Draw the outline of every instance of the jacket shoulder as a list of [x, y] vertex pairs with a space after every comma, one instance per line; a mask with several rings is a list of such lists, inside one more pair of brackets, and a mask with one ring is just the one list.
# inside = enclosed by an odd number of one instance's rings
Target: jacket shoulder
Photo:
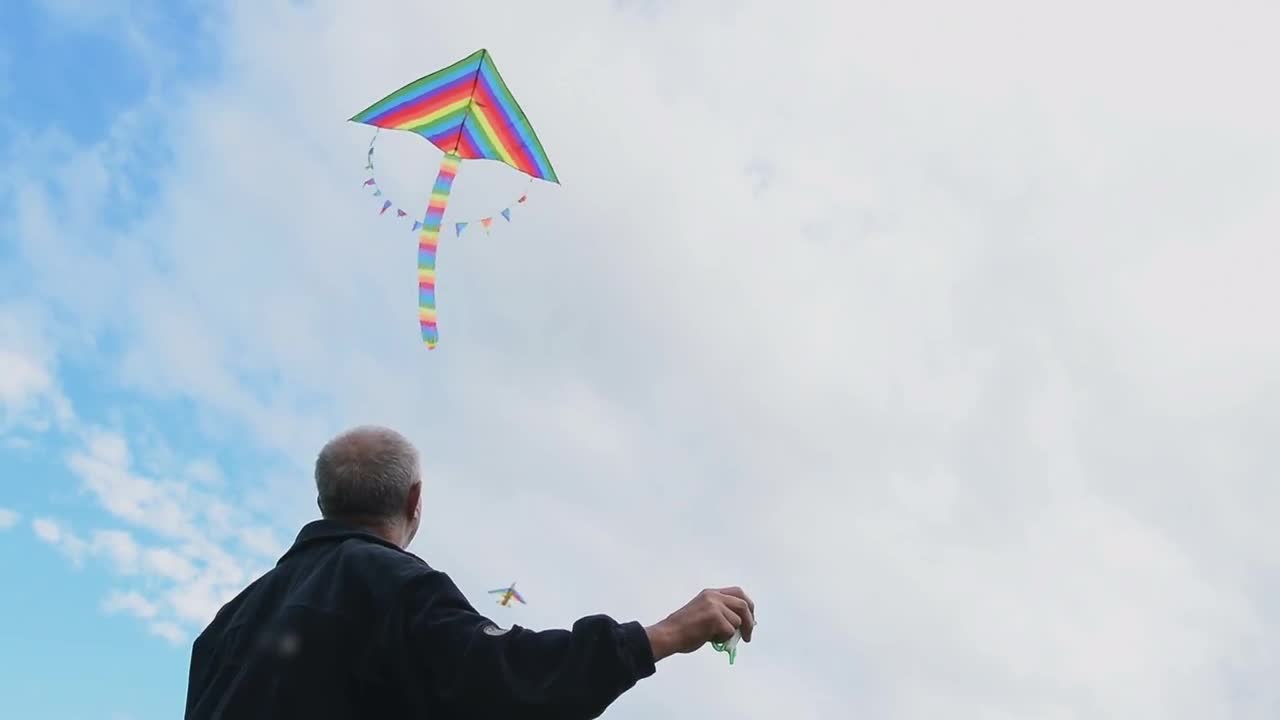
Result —
[[354, 539], [345, 541], [336, 550], [336, 566], [338, 574], [357, 585], [366, 588], [379, 603], [383, 602], [416, 604], [424, 600], [424, 592], [428, 596], [434, 596], [444, 588], [453, 588], [452, 583], [445, 574], [435, 569], [415, 554], [376, 543]]

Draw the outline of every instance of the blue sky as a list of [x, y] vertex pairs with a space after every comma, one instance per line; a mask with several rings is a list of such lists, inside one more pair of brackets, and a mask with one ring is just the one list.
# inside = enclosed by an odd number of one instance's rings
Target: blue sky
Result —
[[[41, 408], [27, 407], [6, 416], [0, 460], [4, 467], [3, 506], [20, 515], [23, 526], [41, 519], [56, 522], [61, 538], [52, 543], [21, 527], [8, 528], [0, 547], [4, 565], [19, 579], [0, 599], [6, 637], [0, 690], [7, 698], [6, 715], [56, 718], [174, 718], [184, 699], [187, 638], [172, 621], [153, 620], [160, 634], [140, 632], [138, 612], [106, 609], [112, 593], [153, 594], [160, 588], [146, 579], [126, 579], [90, 559], [95, 549], [69, 563], [57, 548], [67, 549], [67, 535], [88, 529], [126, 532], [140, 544], [156, 540], [121, 522], [85, 491], [70, 460], [88, 428], [156, 441], [154, 460], [166, 455], [203, 455], [211, 467], [246, 467], [244, 453], [209, 451], [196, 428], [187, 425], [191, 404], [180, 399], [143, 398], [105, 377], [115, 339], [107, 333], [92, 340], [94, 350], [58, 358], [55, 385], [64, 416], [51, 427], [45, 426]], [[202, 40], [196, 18], [178, 3], [156, 3], [134, 14], [100, 3], [97, 10], [26, 1], [7, 4], [0, 29], [5, 107], [0, 120], [10, 140], [1, 150], [13, 185], [47, 189], [55, 219], [76, 200], [48, 172], [77, 147], [105, 142], [116, 118], [152, 98], [170, 98], [216, 79], [218, 57]], [[96, 222], [123, 228], [135, 223], [152, 200], [170, 152], [161, 127], [154, 127], [156, 147], [145, 149], [137, 165], [112, 167], [113, 183], [128, 183], [133, 197], [108, 193]], [[75, 316], [75, 306], [40, 302], [38, 282], [24, 265], [14, 226], [14, 194], [4, 193], [5, 228], [0, 248], [4, 260], [2, 304], [19, 303], [42, 315], [33, 325], [42, 333]], [[92, 226], [68, 217], [67, 232]], [[88, 294], [75, 302], [105, 302]], [[154, 61], [161, 56], [174, 60], [160, 68]], [[152, 130], [144, 117], [140, 131]]]
[[[1213, 10], [1137, 0], [1034, 9], [1013, 0], [878, 2], [500, 2], [151, 2], [17, 0], [0, 13], [0, 557], [19, 591], [0, 593], [0, 715], [17, 717], [155, 720], [180, 714], [190, 642], [220, 605], [272, 562], [315, 511], [309, 464], [324, 440], [355, 423], [376, 422], [401, 429], [422, 449], [427, 483], [424, 530], [413, 546], [499, 622], [559, 628], [590, 612], [653, 623], [704, 587], [739, 583], [755, 596], [762, 627], [731, 670], [711, 651], [672, 659], [609, 711], [608, 718], [945, 717], [1274, 718], [1279, 709], [1280, 569], [1274, 559], [1280, 342], [1272, 326], [1280, 200], [1280, 103], [1268, 92], [1280, 9], [1262, 1]], [[487, 47], [554, 161], [562, 185], [534, 184], [510, 223], [442, 238], [439, 272], [441, 346], [427, 354], [415, 327], [414, 240], [361, 187], [369, 131], [344, 120], [385, 92]], [[428, 190], [439, 154], [416, 137], [380, 136], [379, 184], [408, 205]], [[494, 212], [526, 186], [515, 172], [464, 164], [447, 221]], [[515, 579], [530, 605], [496, 609], [483, 592]]]

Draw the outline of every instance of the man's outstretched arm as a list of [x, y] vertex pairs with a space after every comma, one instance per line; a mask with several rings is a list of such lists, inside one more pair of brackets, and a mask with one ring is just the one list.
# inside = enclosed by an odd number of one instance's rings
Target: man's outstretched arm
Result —
[[529, 720], [555, 719], [586, 720], [597, 717], [621, 694], [655, 672], [655, 660], [646, 631], [639, 623], [619, 623], [602, 614], [578, 620], [571, 630], [556, 629], [537, 632], [517, 627], [505, 631], [477, 612], [446, 575], [434, 571], [422, 579], [423, 586], [415, 595], [424, 600], [410, 624], [411, 649], [426, 672], [424, 691], [432, 705], [439, 703], [445, 716], [459, 718]]
[[[665, 620], [646, 629], [636, 622], [619, 623], [604, 615], [589, 616], [576, 622], [571, 630], [534, 631], [518, 628], [503, 632], [475, 610], [446, 575], [434, 571], [421, 579], [422, 586], [416, 594], [424, 601], [412, 622], [413, 652], [417, 652], [428, 673], [426, 692], [454, 717], [490, 719], [509, 713], [524, 720], [591, 720], [640, 680], [655, 673], [655, 662], [673, 653], [693, 651], [712, 639], [726, 639], [739, 626], [748, 640], [752, 623], [749, 601], [708, 590]], [[745, 619], [727, 607], [741, 607]]]

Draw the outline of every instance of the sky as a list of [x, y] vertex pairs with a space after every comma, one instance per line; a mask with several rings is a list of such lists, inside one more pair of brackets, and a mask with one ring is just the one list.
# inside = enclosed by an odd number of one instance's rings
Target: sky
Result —
[[[426, 481], [423, 529], [410, 549], [451, 575], [478, 608], [505, 626], [565, 627], [587, 613], [652, 624], [705, 588], [739, 584], [755, 598], [761, 627], [733, 667], [711, 650], [669, 659], [606, 712], [605, 718], [1153, 719], [1274, 718], [1280, 711], [1280, 561], [1272, 530], [1280, 507], [1280, 337], [1272, 318], [1280, 300], [1280, 98], [1272, 89], [1280, 6], [1268, 1], [896, 2], [791, 0], [465, 2], [15, 0], [0, 8], [0, 560], [10, 580], [0, 600], [0, 715], [58, 720], [161, 720], [181, 715], [191, 642], [223, 602], [272, 565], [316, 510], [311, 467], [320, 445], [343, 428], [371, 422], [401, 429], [421, 450]], [[532, 183], [497, 163], [463, 163], [446, 221], [492, 215], [528, 187], [529, 199], [491, 229], [442, 234], [439, 261], [440, 346], [428, 353], [416, 328], [415, 237], [362, 187], [370, 129], [345, 120], [395, 88], [486, 47], [548, 150], [562, 184]], [[413, 214], [426, 199], [440, 153], [418, 137], [379, 135], [379, 184]], [[529, 605], [499, 609], [484, 592], [515, 580]]]

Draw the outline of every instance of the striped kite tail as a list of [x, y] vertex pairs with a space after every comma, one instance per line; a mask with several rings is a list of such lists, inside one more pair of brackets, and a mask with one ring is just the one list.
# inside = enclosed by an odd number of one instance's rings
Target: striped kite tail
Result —
[[460, 156], [450, 153], [444, 155], [431, 194], [419, 238], [418, 260], [419, 318], [422, 338], [430, 351], [438, 344], [438, 334], [435, 290], [436, 286], [436, 258], [440, 231], [449, 195], [461, 161]]

